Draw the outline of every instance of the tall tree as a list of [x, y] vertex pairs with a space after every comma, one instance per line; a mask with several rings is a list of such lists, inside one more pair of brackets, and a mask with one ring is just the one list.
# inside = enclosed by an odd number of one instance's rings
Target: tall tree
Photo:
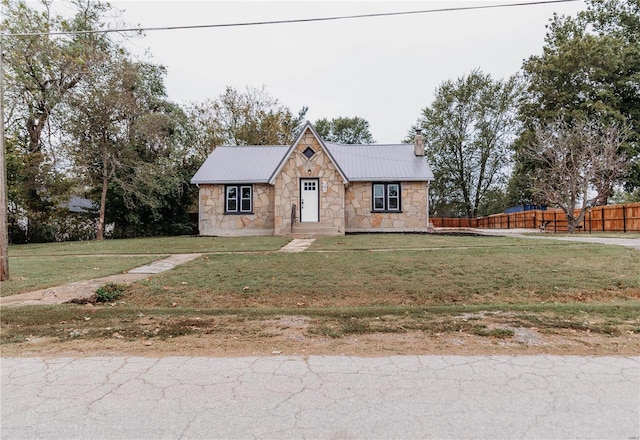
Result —
[[243, 94], [232, 87], [227, 87], [224, 93], [216, 99], [194, 104], [187, 109], [188, 114], [195, 124], [199, 134], [196, 140], [196, 151], [203, 159], [215, 146], [224, 145], [281, 145], [291, 143], [303, 124], [307, 109], [303, 108], [296, 114], [262, 89], [248, 87]]
[[[631, 163], [624, 181], [628, 191], [640, 185], [640, 0], [587, 0], [588, 8], [574, 17], [554, 16], [549, 25], [542, 54], [531, 57], [524, 62], [523, 70], [527, 85], [526, 99], [521, 109], [521, 115], [526, 127], [517, 145], [519, 150], [526, 148], [534, 139], [536, 127], [550, 123], [560, 114], [569, 122], [575, 119], [598, 119], [607, 124], [627, 124], [630, 128], [628, 140], [620, 146]], [[526, 155], [517, 155], [519, 165], [516, 169], [512, 186], [515, 193], [526, 194], [528, 181], [525, 176], [533, 166]], [[600, 188], [598, 204], [605, 204], [614, 191], [610, 188]]]
[[344, 144], [369, 144], [375, 142], [369, 130], [369, 122], [361, 117], [356, 116], [354, 117], [339, 117], [331, 119], [323, 118], [316, 121], [314, 125], [319, 135], [326, 141]]
[[436, 90], [434, 103], [424, 109], [417, 125], [425, 132], [426, 155], [434, 170], [435, 180], [431, 189], [431, 204], [434, 215], [449, 215], [475, 217], [486, 195], [504, 184], [511, 158], [510, 148], [518, 127], [516, 111], [520, 89], [519, 80], [515, 76], [507, 80], [494, 80], [487, 74], [476, 70], [454, 81], [449, 80], [440, 85]]
[[619, 151], [626, 138], [626, 130], [610, 125], [603, 126], [600, 122], [578, 119], [570, 123], [560, 117], [550, 123], [536, 127], [534, 140], [524, 150], [524, 154], [536, 164], [530, 185], [535, 199], [543, 203], [559, 207], [566, 215], [568, 222], [568, 232], [573, 233], [588, 211], [601, 197], [601, 191], [605, 191], [619, 180], [628, 166], [627, 156]]
[[158, 194], [180, 186], [180, 182], [174, 168], [175, 145], [171, 143], [176, 131], [175, 114], [178, 110], [167, 102], [163, 81], [164, 68], [151, 64], [131, 61], [122, 55], [115, 55], [112, 59], [94, 68], [90, 80], [75, 90], [69, 101], [69, 117], [67, 129], [69, 150], [78, 174], [82, 176], [84, 185], [95, 190], [99, 195], [99, 216], [96, 236], [99, 240], [103, 239], [109, 191], [117, 193], [128, 208], [135, 212], [144, 206], [157, 207], [162, 203]]
[[8, 135], [14, 139], [16, 144], [15, 152], [22, 156], [23, 169], [19, 172], [20, 181], [10, 183], [18, 186], [19, 191], [9, 191], [17, 198], [11, 201], [22, 208], [28, 219], [27, 241], [42, 239], [39, 226], [46, 223], [48, 214], [56, 205], [56, 188], [64, 178], [55, 165], [55, 142], [57, 138], [52, 118], [70, 91], [86, 77], [92, 65], [102, 62], [112, 42], [103, 34], [85, 34], [51, 35], [55, 32], [97, 30], [103, 27], [102, 17], [110, 8], [108, 4], [89, 0], [73, 0], [74, 15], [69, 19], [52, 13], [50, 0], [41, 0], [37, 8], [31, 8], [23, 0], [2, 0], [2, 32], [9, 34], [30, 34], [45, 33], [45, 35], [19, 35], [5, 38], [6, 98], [10, 116], [7, 125]]

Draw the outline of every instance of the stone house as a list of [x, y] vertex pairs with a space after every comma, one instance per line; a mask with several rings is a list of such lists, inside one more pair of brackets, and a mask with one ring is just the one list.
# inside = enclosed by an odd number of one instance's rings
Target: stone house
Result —
[[307, 122], [292, 144], [284, 146], [221, 146], [215, 149], [190, 181], [199, 186], [199, 234], [206, 236], [285, 235], [303, 236], [340, 235], [351, 232], [423, 232], [429, 230], [428, 201], [429, 182], [433, 180], [433, 174], [424, 157], [424, 143], [421, 133], [417, 133], [413, 144], [385, 145], [381, 144], [347, 145], [326, 142], [320, 137], [311, 123]]

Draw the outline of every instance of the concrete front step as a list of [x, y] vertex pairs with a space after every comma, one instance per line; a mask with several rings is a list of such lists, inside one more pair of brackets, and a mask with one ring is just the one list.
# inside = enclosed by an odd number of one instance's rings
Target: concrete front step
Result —
[[340, 229], [331, 225], [326, 225], [315, 223], [296, 223], [294, 225], [292, 233], [289, 235], [295, 238], [314, 238], [326, 236], [331, 236], [344, 235], [344, 233], [340, 231]]

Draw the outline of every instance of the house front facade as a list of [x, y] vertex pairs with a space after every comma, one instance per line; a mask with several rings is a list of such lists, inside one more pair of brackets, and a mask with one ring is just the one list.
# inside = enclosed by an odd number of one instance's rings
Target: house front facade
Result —
[[421, 134], [417, 134], [414, 144], [385, 145], [379, 144], [347, 145], [325, 142], [308, 121], [292, 144], [287, 146], [222, 146], [215, 149], [190, 181], [199, 186], [199, 234], [207, 236], [276, 235], [340, 235], [351, 232], [424, 232], [429, 230], [428, 201], [429, 182], [433, 180], [433, 174], [424, 157], [424, 145]]

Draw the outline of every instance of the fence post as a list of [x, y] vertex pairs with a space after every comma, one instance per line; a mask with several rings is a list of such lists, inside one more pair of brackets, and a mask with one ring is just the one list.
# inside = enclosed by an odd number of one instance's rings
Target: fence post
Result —
[[604, 208], [601, 208], [602, 227], [602, 230], [604, 233], [605, 229], [605, 219]]
[[557, 231], [557, 219], [556, 217], [557, 213], [554, 209], [554, 233], [558, 232]]
[[626, 228], [626, 205], [622, 205], [623, 221], [623, 232], [627, 233]]
[[588, 213], [589, 215], [589, 231], [591, 234], [592, 230], [592, 215], [591, 210], [590, 208]]

